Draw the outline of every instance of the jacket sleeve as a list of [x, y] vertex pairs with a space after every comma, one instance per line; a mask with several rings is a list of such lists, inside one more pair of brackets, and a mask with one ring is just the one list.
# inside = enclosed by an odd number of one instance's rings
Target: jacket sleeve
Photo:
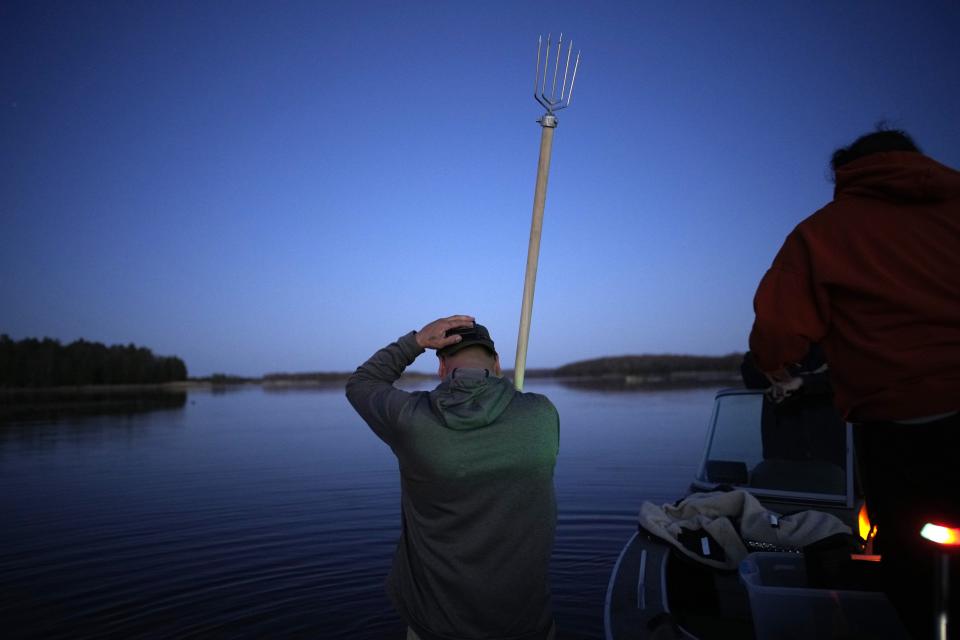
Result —
[[829, 311], [825, 301], [819, 300], [806, 244], [799, 231], [795, 230], [787, 239], [760, 283], [754, 299], [755, 319], [749, 341], [757, 367], [763, 372], [773, 372], [787, 365], [801, 361], [809, 351], [811, 344], [818, 343], [824, 338], [829, 321]]
[[353, 407], [379, 437], [388, 444], [392, 444], [394, 432], [401, 412], [411, 397], [410, 393], [395, 388], [393, 384], [407, 367], [425, 350], [416, 343], [415, 332], [411, 331], [394, 342], [379, 350], [358, 368], [350, 377], [346, 386], [346, 396]]

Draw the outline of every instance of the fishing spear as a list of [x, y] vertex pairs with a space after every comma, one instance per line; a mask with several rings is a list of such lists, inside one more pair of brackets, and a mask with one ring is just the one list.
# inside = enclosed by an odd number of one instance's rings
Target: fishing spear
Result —
[[[544, 49], [542, 36], [538, 37], [538, 44], [534, 96], [537, 102], [546, 109], [546, 113], [537, 121], [542, 127], [542, 131], [525, 276], [515, 363], [514, 385], [517, 390], [522, 390], [523, 386], [538, 262], [543, 219], [554, 132], [559, 122], [554, 112], [569, 107], [580, 58], [579, 49], [575, 59], [568, 89], [567, 82], [572, 53], [573, 42], [569, 41], [559, 95], [556, 93], [562, 51], [563, 37], [561, 32], [556, 48], [552, 83], [548, 94], [547, 90], [551, 49], [551, 39], [549, 34]], [[544, 59], [541, 69], [541, 51]]]

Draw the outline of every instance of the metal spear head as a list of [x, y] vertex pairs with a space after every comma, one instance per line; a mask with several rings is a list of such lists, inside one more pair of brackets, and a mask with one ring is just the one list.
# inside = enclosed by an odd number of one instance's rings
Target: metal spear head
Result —
[[[554, 55], [552, 77], [548, 93], [548, 78], [551, 74], [550, 64], [552, 47], [550, 33], [544, 48], [542, 35], [538, 37], [538, 45], [534, 97], [546, 110], [548, 115], [552, 115], [556, 111], [568, 107], [571, 103], [574, 84], [580, 59], [580, 50], [578, 50], [571, 74], [570, 70], [573, 42], [569, 42], [565, 57], [564, 69], [559, 94], [557, 92], [559, 69], [563, 55], [563, 34], [561, 33], [556, 45], [556, 51]], [[568, 73], [570, 81], [569, 89], [567, 85]], [[541, 67], [541, 57], [544, 61]]]

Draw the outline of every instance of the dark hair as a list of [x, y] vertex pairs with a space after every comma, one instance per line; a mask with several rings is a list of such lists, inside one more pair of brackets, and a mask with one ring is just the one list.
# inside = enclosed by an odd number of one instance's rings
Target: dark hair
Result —
[[919, 148], [909, 134], [901, 130], [887, 128], [884, 122], [877, 124], [875, 132], [861, 136], [848, 146], [837, 149], [832, 155], [830, 166], [834, 172], [839, 168], [862, 157], [875, 153], [895, 151], [905, 151], [920, 152]]

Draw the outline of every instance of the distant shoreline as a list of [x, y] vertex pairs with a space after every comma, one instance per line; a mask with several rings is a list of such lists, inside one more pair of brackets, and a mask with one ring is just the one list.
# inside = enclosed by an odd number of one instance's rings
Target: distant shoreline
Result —
[[109, 393], [162, 392], [180, 392], [205, 386], [204, 384], [192, 381], [179, 381], [177, 382], [133, 384], [102, 384], [37, 387], [0, 387], [0, 397], [5, 396], [45, 394], [74, 394]]
[[[524, 371], [527, 380], [550, 380], [573, 388], [592, 389], [629, 389], [721, 386], [739, 386], [741, 382], [739, 367], [744, 354], [734, 353], [723, 356], [701, 356], [669, 354], [607, 357], [575, 362], [555, 368], [535, 368]], [[179, 392], [208, 389], [217, 390], [247, 386], [258, 386], [266, 390], [326, 389], [344, 386], [353, 372], [316, 372], [298, 373], [276, 372], [257, 377], [248, 377], [222, 373], [165, 383], [90, 385], [50, 387], [0, 387], [0, 397], [25, 396], [44, 394], [73, 395], [109, 393]], [[402, 387], [437, 379], [436, 374], [407, 370], [397, 382]], [[504, 370], [503, 375], [512, 379], [514, 370]]]
[[[48, 387], [0, 388], [0, 398], [14, 399], [19, 396], [25, 399], [38, 396], [76, 396], [102, 394], [182, 393], [189, 391], [196, 391], [258, 387], [268, 391], [299, 390], [343, 388], [351, 374], [320, 379], [285, 378], [214, 381], [203, 379], [154, 384], [94, 385]], [[526, 375], [527, 380], [549, 381], [573, 388], [604, 390], [683, 388], [717, 386], [739, 386], [741, 382], [738, 375], [708, 371], [704, 372], [676, 372], [665, 375], [608, 375], [588, 376]], [[436, 375], [414, 372], [404, 374], [397, 382], [400, 387], [419, 384], [424, 381], [437, 380]], [[513, 371], [504, 371], [503, 377], [513, 378]]]

